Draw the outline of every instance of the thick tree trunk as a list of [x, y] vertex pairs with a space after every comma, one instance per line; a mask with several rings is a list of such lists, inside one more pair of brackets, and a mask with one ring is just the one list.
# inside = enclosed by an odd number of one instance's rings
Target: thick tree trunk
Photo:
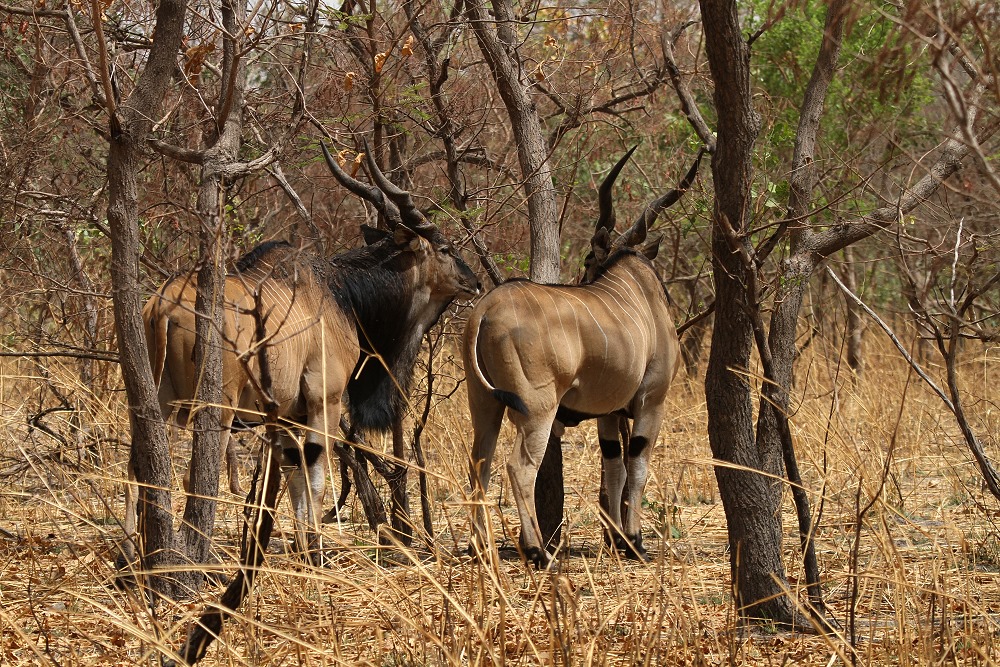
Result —
[[746, 310], [757, 305], [747, 303], [747, 270], [739, 256], [733, 252], [724, 230], [727, 223], [739, 234], [746, 229], [752, 171], [751, 154], [761, 124], [752, 104], [749, 74], [749, 49], [741, 32], [735, 3], [730, 0], [702, 0], [701, 5], [708, 57], [715, 88], [714, 97], [718, 118], [717, 149], [711, 161], [716, 195], [713, 225], [713, 271], [716, 288], [716, 313], [706, 380], [710, 446], [717, 461], [716, 474], [727, 518], [734, 592], [741, 615], [791, 622], [795, 614], [781, 587], [785, 581], [780, 514], [781, 486], [772, 476], [780, 477], [782, 470], [781, 449], [759, 450], [753, 435], [753, 414], [749, 382], [740, 371], [749, 368], [753, 329]]

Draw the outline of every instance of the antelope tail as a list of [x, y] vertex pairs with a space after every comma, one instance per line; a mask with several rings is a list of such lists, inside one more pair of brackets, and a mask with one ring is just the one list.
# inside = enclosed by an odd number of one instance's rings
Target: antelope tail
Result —
[[469, 324], [472, 328], [471, 335], [471, 347], [470, 360], [475, 376], [482, 386], [488, 389], [496, 400], [505, 406], [522, 414], [528, 415], [528, 409], [520, 396], [513, 392], [494, 387], [485, 376], [479, 365], [477, 346], [481, 327], [485, 320], [485, 316], [474, 320]]
[[159, 387], [165, 364], [167, 337], [167, 331], [170, 319], [162, 314], [159, 307], [162, 295], [158, 295], [156, 299], [150, 303], [148, 308], [144, 310], [143, 315], [145, 333], [154, 382]]

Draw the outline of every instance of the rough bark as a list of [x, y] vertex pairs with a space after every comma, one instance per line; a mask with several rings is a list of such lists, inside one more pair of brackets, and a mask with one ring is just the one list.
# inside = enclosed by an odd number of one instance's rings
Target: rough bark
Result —
[[717, 145], [712, 167], [716, 195], [712, 233], [713, 271], [716, 289], [716, 315], [705, 385], [711, 449], [717, 462], [716, 475], [726, 514], [731, 554], [732, 582], [740, 615], [789, 622], [795, 617], [790, 602], [781, 589], [786, 575], [781, 557], [780, 482], [774, 481], [782, 473], [781, 449], [760, 450], [753, 439], [753, 414], [749, 382], [740, 371], [749, 367], [753, 331], [747, 309], [756, 306], [746, 302], [746, 267], [729, 245], [726, 224], [738, 235], [746, 231], [752, 170], [751, 154], [761, 123], [752, 105], [749, 72], [749, 49], [741, 33], [735, 2], [724, 0], [702, 0], [701, 6], [708, 58], [714, 85], [714, 103], [718, 114]]
[[[221, 446], [222, 361], [223, 299], [225, 275], [224, 257], [225, 223], [223, 212], [224, 170], [237, 161], [243, 128], [242, 117], [243, 95], [246, 77], [239, 54], [238, 36], [246, 6], [239, 0], [222, 0], [221, 7], [223, 26], [223, 54], [219, 98], [215, 106], [216, 130], [210, 137], [212, 144], [205, 150], [197, 205], [200, 221], [199, 245], [200, 261], [196, 310], [195, 368], [199, 378], [197, 400], [202, 407], [195, 413], [189, 485], [179, 545], [187, 562], [200, 565], [209, 561], [217, 504]], [[197, 567], [188, 571], [184, 583], [196, 590], [203, 580], [203, 571]]]
[[559, 547], [562, 537], [565, 498], [561, 438], [553, 429], [536, 478], [535, 493], [536, 514], [541, 532], [542, 545], [553, 552]]
[[[111, 268], [113, 304], [121, 367], [128, 401], [132, 439], [130, 461], [139, 485], [139, 551], [141, 570], [148, 573], [161, 566], [168, 566], [173, 561], [169, 454], [146, 345], [141, 317], [143, 297], [139, 282], [138, 261], [140, 250], [138, 219], [137, 177], [142, 168], [141, 158], [153, 118], [159, 118], [163, 99], [176, 65], [186, 10], [185, 0], [161, 0], [156, 12], [155, 35], [146, 65], [130, 97], [117, 109], [111, 109], [111, 138], [107, 169], [108, 181], [108, 220], [111, 232], [112, 257]], [[150, 588], [162, 594], [172, 594], [174, 588], [167, 576], [150, 576]]]

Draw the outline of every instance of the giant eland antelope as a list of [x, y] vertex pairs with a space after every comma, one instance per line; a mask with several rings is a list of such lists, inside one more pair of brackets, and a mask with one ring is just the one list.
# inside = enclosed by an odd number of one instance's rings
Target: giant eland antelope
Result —
[[[609, 498], [608, 510], [616, 546], [630, 556], [644, 559], [640, 520], [640, 503], [648, 473], [648, 460], [665, 415], [665, 395], [679, 365], [679, 344], [664, 288], [651, 262], [658, 250], [659, 240], [637, 251], [659, 213], [679, 199], [695, 178], [701, 154], [678, 187], [652, 202], [619, 240], [612, 242], [615, 221], [610, 188], [635, 148], [617, 162], [600, 187], [600, 215], [581, 285], [545, 285], [522, 280], [509, 281], [487, 294], [473, 309], [465, 329], [463, 351], [474, 437], [471, 455], [470, 479], [475, 501], [471, 551], [482, 553], [488, 544], [484, 506], [493, 456], [505, 411], [517, 431], [507, 468], [521, 524], [521, 542], [525, 556], [540, 566], [547, 566], [552, 558], [542, 543], [535, 507], [535, 479], [555, 420], [573, 426], [585, 419], [596, 418], [605, 471], [601, 482]], [[625, 456], [617, 433], [620, 415], [635, 420]], [[622, 520], [622, 495], [627, 479], [629, 491]]]
[[[360, 431], [387, 431], [404, 408], [421, 339], [455, 298], [479, 294], [480, 281], [440, 230], [417, 209], [408, 193], [389, 183], [367, 151], [369, 172], [376, 186], [369, 186], [344, 173], [323, 145], [324, 156], [335, 177], [343, 186], [372, 204], [387, 218], [391, 232], [364, 229], [370, 244], [324, 259], [282, 243], [267, 242], [245, 254], [225, 281], [225, 318], [223, 336], [223, 451], [235, 416], [259, 422], [259, 371], [253, 351], [255, 344], [254, 293], [259, 294], [273, 398], [282, 419], [304, 427], [305, 441], [302, 451], [287, 431], [281, 437], [285, 462], [295, 468], [288, 478], [289, 493], [299, 526], [315, 527], [325, 485], [328, 435], [336, 428], [345, 402], [354, 428]], [[144, 306], [143, 317], [162, 414], [184, 425], [195, 399], [196, 380], [194, 362], [196, 273], [168, 280]], [[134, 534], [135, 507], [127, 491], [126, 534]], [[231, 486], [236, 469], [229, 467]]]

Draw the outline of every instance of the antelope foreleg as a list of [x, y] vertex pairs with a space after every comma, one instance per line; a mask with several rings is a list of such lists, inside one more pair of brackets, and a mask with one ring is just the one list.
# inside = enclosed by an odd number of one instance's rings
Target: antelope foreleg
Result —
[[289, 495], [295, 516], [295, 537], [299, 549], [303, 554], [315, 558], [321, 551], [318, 517], [325, 486], [326, 459], [323, 445], [313, 441], [314, 434], [309, 432], [304, 443], [300, 447], [298, 442], [286, 435], [282, 435], [283, 445], [283, 455], [286, 463], [295, 466], [287, 479]]

